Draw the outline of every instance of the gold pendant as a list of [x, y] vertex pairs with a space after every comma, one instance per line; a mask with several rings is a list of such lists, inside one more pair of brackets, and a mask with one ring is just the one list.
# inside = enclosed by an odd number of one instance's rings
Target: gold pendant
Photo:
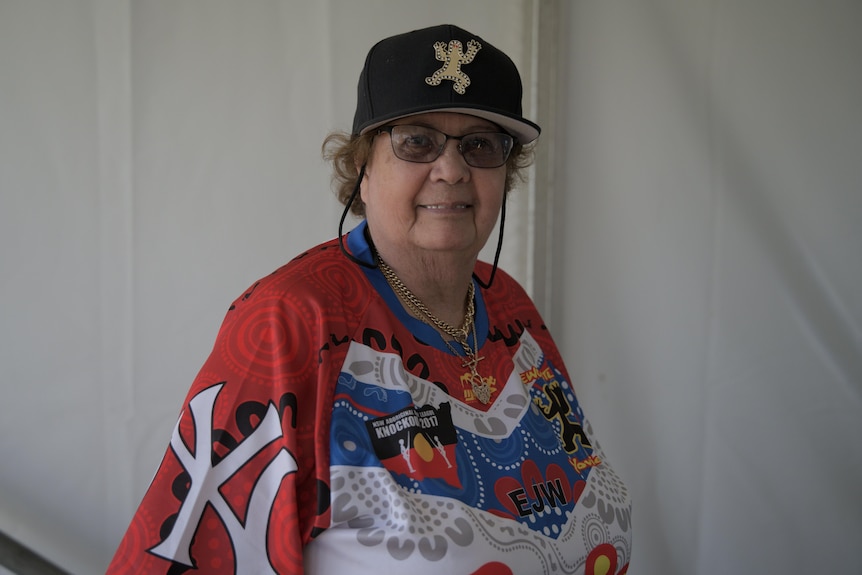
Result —
[[486, 405], [489, 403], [491, 394], [490, 387], [487, 383], [483, 381], [481, 377], [478, 373], [474, 372], [470, 380], [472, 390], [474, 395], [482, 404]]

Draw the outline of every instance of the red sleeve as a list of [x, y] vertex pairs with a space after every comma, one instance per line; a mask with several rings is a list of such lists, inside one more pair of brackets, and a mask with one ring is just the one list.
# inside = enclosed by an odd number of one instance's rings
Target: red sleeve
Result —
[[111, 574], [180, 574], [191, 568], [201, 574], [302, 574], [302, 548], [315, 534], [329, 525], [329, 430], [332, 394], [350, 337], [342, 301], [335, 299], [325, 284], [328, 276], [318, 263], [313, 281], [280, 271], [258, 283], [232, 305], [219, 332], [214, 348], [190, 389], [166, 454], [106, 573]]

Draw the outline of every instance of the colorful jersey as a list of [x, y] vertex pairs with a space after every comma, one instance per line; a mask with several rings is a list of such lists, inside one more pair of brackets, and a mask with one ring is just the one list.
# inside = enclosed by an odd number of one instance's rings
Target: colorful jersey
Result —
[[[151, 573], [288, 574], [372, 573], [381, 574], [622, 574], [627, 571], [631, 548], [630, 502], [625, 486], [609, 467], [582, 412], [556, 346], [531, 301], [515, 281], [499, 271], [491, 289], [477, 291], [478, 371], [493, 392], [488, 406], [476, 401], [470, 385], [470, 371], [434, 330], [406, 313], [378, 270], [351, 263], [333, 240], [305, 253], [257, 283], [233, 303], [220, 330], [213, 351], [192, 386], [163, 461], [108, 569], [109, 574]], [[348, 236], [348, 247], [358, 259], [371, 260], [363, 223]], [[487, 277], [490, 267], [480, 262], [476, 273]]]

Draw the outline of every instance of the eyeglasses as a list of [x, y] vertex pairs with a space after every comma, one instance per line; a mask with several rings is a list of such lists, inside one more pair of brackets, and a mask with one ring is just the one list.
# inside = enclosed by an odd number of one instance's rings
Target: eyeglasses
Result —
[[514, 138], [508, 134], [495, 132], [477, 132], [455, 137], [430, 127], [407, 125], [394, 125], [379, 128], [378, 133], [385, 132], [389, 133], [393, 152], [396, 157], [406, 161], [420, 163], [429, 163], [434, 161], [441, 155], [448, 140], [457, 140], [459, 151], [468, 165], [480, 168], [494, 168], [504, 165], [514, 145]]

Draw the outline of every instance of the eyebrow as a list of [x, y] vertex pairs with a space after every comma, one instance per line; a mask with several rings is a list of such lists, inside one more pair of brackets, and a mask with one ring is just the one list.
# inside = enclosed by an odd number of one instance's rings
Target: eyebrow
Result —
[[[505, 133], [500, 127], [490, 122], [486, 124], [472, 124], [462, 129], [462, 135], [465, 135], [475, 133]], [[394, 124], [392, 125], [415, 126], [432, 129], [445, 133], [446, 133], [438, 127], [433, 125], [429, 122], [421, 121], [408, 121], [402, 124]]]

